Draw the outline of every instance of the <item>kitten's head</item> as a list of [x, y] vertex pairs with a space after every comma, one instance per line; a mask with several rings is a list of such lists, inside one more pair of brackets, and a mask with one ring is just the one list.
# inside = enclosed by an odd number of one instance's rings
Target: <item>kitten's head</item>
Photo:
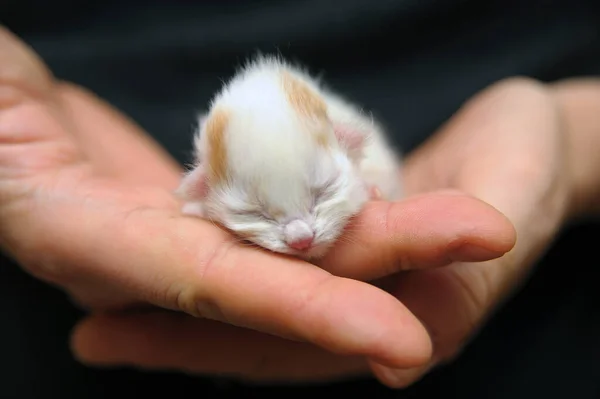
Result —
[[[228, 150], [236, 153], [235, 158], [229, 158], [228, 165], [221, 172], [218, 160], [220, 156], [214, 147], [206, 156], [207, 161], [200, 164], [184, 177], [180, 190], [188, 201], [184, 213], [195, 214], [218, 223], [242, 238], [272, 251], [296, 256], [307, 260], [322, 257], [342, 233], [349, 220], [358, 213], [369, 198], [368, 190], [360, 176], [355, 154], [359, 152], [364, 140], [360, 133], [349, 128], [329, 126], [337, 145], [324, 146], [317, 145], [302, 149], [298, 143], [287, 151], [284, 144], [277, 147], [274, 154], [256, 144], [253, 148], [251, 143], [244, 154], [240, 148]], [[210, 126], [205, 132], [210, 139]]]
[[366, 130], [352, 122], [332, 121], [327, 101], [312, 82], [301, 74], [273, 59], [261, 59], [234, 78], [214, 100], [210, 114], [201, 120], [196, 143], [198, 165], [184, 177], [179, 190], [187, 202], [183, 213], [195, 214], [219, 223], [237, 235], [267, 249], [308, 259], [322, 256], [340, 235], [351, 217], [357, 214], [368, 199], [368, 191], [359, 175], [358, 166], [367, 136]]

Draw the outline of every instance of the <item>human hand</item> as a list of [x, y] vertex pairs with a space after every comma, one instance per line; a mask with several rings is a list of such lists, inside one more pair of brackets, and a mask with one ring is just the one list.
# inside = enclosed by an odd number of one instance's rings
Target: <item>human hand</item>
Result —
[[[180, 178], [181, 168], [136, 126], [86, 91], [54, 80], [40, 60], [13, 35], [1, 29], [0, 33], [0, 241], [3, 249], [11, 254], [29, 273], [64, 290], [77, 302], [93, 310], [113, 310], [148, 304], [174, 313], [136, 313], [129, 318], [111, 319], [99, 314], [84, 322], [75, 334], [74, 349], [79, 357], [91, 363], [103, 363], [102, 355], [143, 366], [161, 366], [215, 373], [224, 372], [252, 373], [257, 365], [269, 363], [269, 354], [276, 354], [276, 362], [265, 368], [274, 374], [310, 377], [363, 368], [363, 363], [337, 362], [338, 369], [313, 367], [330, 352], [350, 356], [365, 357], [393, 367], [417, 366], [428, 360], [431, 347], [422, 325], [404, 306], [387, 293], [367, 283], [338, 277], [310, 264], [241, 245], [226, 232], [205, 221], [179, 215], [180, 206], [172, 194]], [[514, 231], [504, 216], [480, 201], [464, 196], [429, 195], [403, 206], [374, 203], [362, 218], [366, 228], [353, 239], [358, 246], [372, 243], [373, 253], [357, 252], [345, 261], [350, 270], [366, 264], [374, 270], [385, 267], [386, 255], [401, 253], [419, 265], [445, 264], [449, 259], [478, 260], [494, 258], [509, 250], [514, 242]], [[120, 321], [131, 327], [128, 345], [115, 344], [105, 355], [96, 351], [117, 335], [126, 333]], [[435, 222], [444, 228], [435, 229], [429, 215], [443, 216], [443, 209], [455, 209]], [[487, 248], [485, 255], [473, 254], [473, 248]], [[381, 237], [373, 243], [372, 235]]]
[[[516, 229], [518, 239], [515, 248], [504, 257], [480, 263], [457, 262], [449, 266], [435, 269], [412, 271], [386, 279], [385, 286], [425, 324], [433, 343], [434, 353], [430, 362], [423, 366], [406, 370], [394, 370], [376, 365], [372, 365], [377, 376], [389, 386], [404, 387], [413, 383], [438, 364], [442, 364], [455, 358], [493, 312], [521, 284], [571, 213], [573, 180], [568, 138], [565, 132], [560, 108], [550, 88], [530, 80], [514, 78], [494, 85], [473, 98], [430, 140], [412, 154], [406, 161], [405, 172], [407, 190], [413, 194], [429, 192], [442, 189], [456, 189], [468, 193], [489, 203], [508, 217]], [[364, 275], [362, 271], [354, 276], [361, 279], [379, 277], [372, 275]]]

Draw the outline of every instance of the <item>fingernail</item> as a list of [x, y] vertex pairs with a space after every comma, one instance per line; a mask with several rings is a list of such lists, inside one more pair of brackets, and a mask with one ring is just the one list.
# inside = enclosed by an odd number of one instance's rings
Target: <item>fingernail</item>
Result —
[[402, 383], [402, 379], [400, 373], [396, 370], [385, 367], [382, 367], [380, 370], [381, 376], [384, 380], [387, 385], [398, 388], [401, 387]]
[[410, 377], [414, 369], [395, 369], [380, 365], [376, 365], [378, 377], [382, 383], [391, 388], [396, 389], [402, 388], [411, 382]]
[[470, 261], [474, 262], [481, 261], [485, 261], [497, 258], [503, 255], [497, 251], [495, 251], [482, 247], [474, 245], [462, 245], [451, 252], [450, 256], [453, 260], [458, 261]]

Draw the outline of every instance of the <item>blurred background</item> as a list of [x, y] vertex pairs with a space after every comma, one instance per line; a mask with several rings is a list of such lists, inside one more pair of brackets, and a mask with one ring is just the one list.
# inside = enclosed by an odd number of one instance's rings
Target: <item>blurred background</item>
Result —
[[[204, 110], [210, 97], [247, 57], [257, 52], [278, 53], [302, 63], [336, 89], [373, 112], [388, 128], [394, 142], [404, 152], [409, 152], [425, 140], [472, 95], [495, 81], [518, 74], [548, 81], [583, 75], [600, 75], [600, 0], [393, 0], [137, 1], [5, 0], [0, 3], [0, 21], [36, 50], [57, 77], [85, 86], [134, 119], [182, 163], [190, 161], [191, 132], [196, 114]], [[438, 370], [404, 392], [391, 391], [370, 380], [306, 387], [248, 387], [232, 382], [209, 380], [171, 373], [143, 373], [130, 370], [91, 370], [73, 361], [68, 348], [68, 333], [81, 314], [60, 292], [32, 279], [6, 258], [0, 260], [0, 398], [116, 398], [150, 394], [245, 398], [272, 395], [329, 393], [415, 398], [457, 397], [476, 398], [600, 398], [600, 344], [600, 314], [593, 305], [598, 301], [596, 255], [587, 239], [600, 236], [597, 227], [581, 225], [567, 230], [522, 290], [495, 317], [455, 364]]]

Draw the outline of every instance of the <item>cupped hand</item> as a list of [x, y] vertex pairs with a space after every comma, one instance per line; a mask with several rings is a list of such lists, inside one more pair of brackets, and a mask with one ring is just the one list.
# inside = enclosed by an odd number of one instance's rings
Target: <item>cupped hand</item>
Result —
[[[104, 103], [80, 88], [56, 81], [34, 53], [9, 32], [0, 29], [0, 243], [30, 274], [64, 290], [78, 303], [96, 311], [76, 329], [72, 345], [77, 356], [90, 364], [123, 363], [149, 367], [163, 367], [210, 373], [226, 372], [275, 378], [316, 378], [365, 369], [363, 357], [396, 368], [422, 365], [431, 355], [430, 341], [421, 323], [393, 296], [369, 284], [328, 273], [329, 262], [322, 268], [239, 244], [228, 233], [207, 222], [179, 215], [180, 205], [172, 195], [181, 175], [181, 168], [138, 127]], [[412, 265], [439, 265], [454, 260], [483, 260], [498, 257], [513, 247], [514, 231], [502, 214], [482, 202], [466, 196], [439, 194], [417, 198], [405, 206], [373, 203], [362, 217], [363, 230], [356, 230], [353, 240], [360, 248], [370, 244], [372, 235], [380, 236], [375, 253], [360, 251], [344, 258], [347, 270], [359, 270], [361, 265], [372, 270], [386, 269], [391, 253], [411, 260]], [[150, 305], [173, 312], [151, 310], [110, 316], [99, 311], [131, 308], [138, 305]], [[339, 362], [330, 353], [353, 357]], [[442, 228], [422, 227], [436, 223]]]
[[415, 382], [433, 367], [455, 358], [497, 307], [519, 286], [569, 217], [571, 202], [571, 183], [569, 149], [559, 106], [549, 87], [526, 78], [513, 78], [495, 84], [473, 98], [428, 142], [412, 154], [407, 161], [405, 172], [407, 186], [411, 193], [425, 193], [435, 190], [453, 188], [470, 194], [492, 205], [508, 217], [517, 230], [517, 244], [505, 257], [478, 263], [456, 262], [449, 266], [435, 269], [413, 271], [386, 279], [386, 287], [424, 323], [432, 339], [434, 352], [431, 361], [424, 366], [405, 370], [394, 370], [374, 364], [373, 369], [380, 379], [390, 386], [404, 387]]

